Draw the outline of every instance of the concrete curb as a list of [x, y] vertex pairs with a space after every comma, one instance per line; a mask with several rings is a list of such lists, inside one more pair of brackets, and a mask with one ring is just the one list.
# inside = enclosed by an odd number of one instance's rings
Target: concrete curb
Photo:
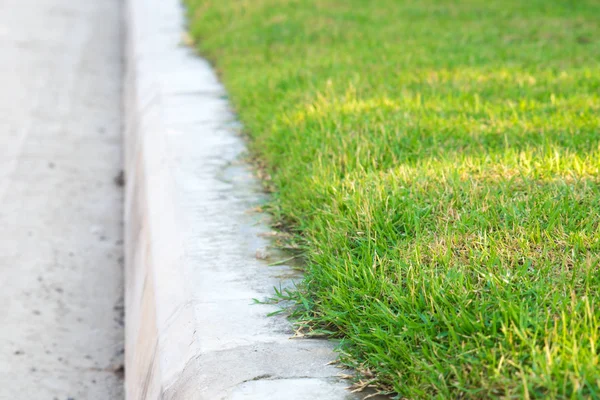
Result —
[[277, 307], [269, 305], [251, 305], [253, 298], [263, 299], [269, 296], [273, 287], [290, 283], [280, 276], [292, 274], [288, 266], [269, 267], [254, 255], [268, 247], [268, 241], [258, 235], [268, 231], [263, 215], [246, 212], [262, 200], [258, 185], [246, 166], [237, 161], [245, 145], [235, 133], [235, 118], [230, 112], [222, 88], [208, 64], [181, 46], [183, 11], [177, 0], [127, 0], [126, 22], [128, 31], [125, 115], [126, 124], [125, 157], [127, 182], [125, 211], [126, 293], [126, 399], [353, 399], [345, 384], [336, 377], [341, 371], [327, 364], [334, 358], [330, 343], [316, 340], [290, 340], [290, 326], [284, 317], [265, 317]]

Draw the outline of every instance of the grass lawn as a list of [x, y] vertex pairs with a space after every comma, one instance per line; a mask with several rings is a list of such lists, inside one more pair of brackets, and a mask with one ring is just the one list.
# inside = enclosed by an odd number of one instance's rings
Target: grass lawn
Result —
[[191, 33], [201, 53], [215, 63], [250, 138], [250, 149], [266, 168], [273, 193], [272, 213], [295, 234], [306, 257], [306, 280], [292, 295], [297, 304], [297, 315], [306, 332], [342, 337], [341, 360], [360, 372], [363, 380], [405, 398], [600, 398], [600, 2], [596, 0], [187, 0]]

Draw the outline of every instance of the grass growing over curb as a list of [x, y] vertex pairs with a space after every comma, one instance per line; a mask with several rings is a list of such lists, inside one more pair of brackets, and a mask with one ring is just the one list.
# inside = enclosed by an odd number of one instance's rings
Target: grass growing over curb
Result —
[[600, 131], [600, 3], [594, 0], [467, 0], [463, 1], [431, 0], [187, 0], [192, 35], [202, 53], [214, 63], [251, 138], [251, 150], [266, 164], [275, 191], [272, 212], [302, 237], [308, 262], [304, 285], [291, 296], [297, 301], [301, 325], [342, 338], [342, 360], [364, 374], [362, 379], [406, 398], [600, 398]]

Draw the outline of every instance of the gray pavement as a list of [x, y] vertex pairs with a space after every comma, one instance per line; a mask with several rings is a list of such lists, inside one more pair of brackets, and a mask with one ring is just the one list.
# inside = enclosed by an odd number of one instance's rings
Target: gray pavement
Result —
[[120, 127], [121, 91], [121, 0], [1, 0], [0, 8], [0, 283], [0, 399], [118, 399], [123, 397], [121, 370], [123, 346], [121, 189], [114, 179], [122, 168]]

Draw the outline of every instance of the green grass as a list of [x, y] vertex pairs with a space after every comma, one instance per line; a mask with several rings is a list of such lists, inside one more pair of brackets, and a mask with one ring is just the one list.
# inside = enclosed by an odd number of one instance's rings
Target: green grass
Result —
[[192, 35], [202, 54], [215, 63], [249, 136], [251, 150], [266, 167], [274, 193], [270, 211], [300, 238], [307, 261], [305, 283], [290, 296], [296, 301], [298, 321], [307, 332], [325, 333], [342, 338], [341, 359], [362, 374], [362, 379], [403, 398], [487, 399], [492, 398], [600, 398], [600, 3], [596, 0], [377, 0], [187, 0]]

